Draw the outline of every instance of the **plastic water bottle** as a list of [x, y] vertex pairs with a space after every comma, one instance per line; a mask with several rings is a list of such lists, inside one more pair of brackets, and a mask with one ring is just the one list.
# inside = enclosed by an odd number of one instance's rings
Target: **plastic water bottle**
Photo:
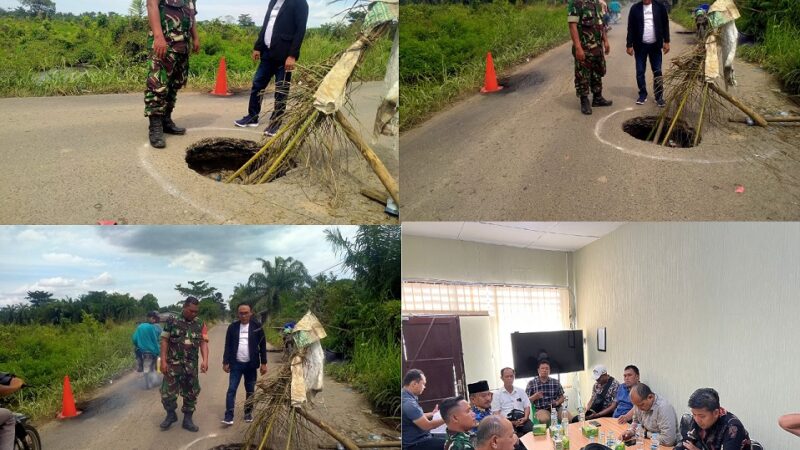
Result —
[[562, 404], [562, 415], [561, 422], [562, 434], [566, 436], [568, 434], [569, 416], [566, 401]]
[[579, 418], [579, 422], [581, 423], [581, 427], [584, 427], [585, 425], [585, 410], [582, 406], [578, 408]]
[[636, 443], [635, 446], [635, 450], [644, 450], [644, 442], [642, 426], [638, 424], [636, 420], [633, 420], [633, 428], [635, 432], [635, 439]]
[[651, 436], [651, 442], [650, 449], [653, 450], [657, 450], [659, 446], [659, 434], [654, 432]]
[[551, 429], [557, 430], [558, 428], [558, 418], [555, 407], [551, 406], [551, 416], [550, 421]]
[[615, 436], [613, 431], [609, 431], [606, 438], [605, 445], [610, 448], [614, 448], [615, 444]]

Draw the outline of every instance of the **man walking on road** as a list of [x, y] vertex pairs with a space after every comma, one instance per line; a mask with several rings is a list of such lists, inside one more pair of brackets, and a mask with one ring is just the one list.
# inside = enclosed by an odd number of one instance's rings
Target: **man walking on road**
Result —
[[138, 325], [132, 337], [132, 341], [134, 345], [137, 359], [137, 372], [145, 372], [145, 385], [148, 390], [151, 386], [150, 381], [156, 371], [156, 359], [160, 352], [160, 338], [162, 330], [157, 324], [159, 321], [159, 316], [157, 311], [152, 311], [147, 314], [147, 321]]
[[[611, 106], [613, 102], [602, 97], [602, 78], [606, 72], [606, 64], [604, 56], [610, 53], [610, 47], [607, 37], [601, 6], [598, 0], [568, 0], [568, 22], [573, 45], [573, 55], [575, 59], [575, 81], [576, 93], [580, 100], [582, 114], [592, 114], [592, 107]], [[591, 105], [588, 98], [590, 91], [593, 95]]]
[[188, 55], [190, 47], [194, 53], [198, 53], [200, 44], [195, 21], [195, 0], [147, 0], [148, 19], [150, 27], [148, 42], [151, 49], [150, 60], [150, 68], [146, 83], [145, 99], [145, 116], [149, 117], [149, 142], [155, 148], [165, 148], [164, 133], [180, 135], [185, 134], [186, 129], [177, 126], [172, 120], [171, 115], [174, 109], [178, 90], [185, 85], [188, 77]]
[[275, 77], [275, 99], [273, 112], [270, 118], [270, 122], [264, 133], [267, 136], [274, 136], [280, 127], [286, 107], [286, 100], [288, 96], [292, 72], [295, 66], [305, 34], [308, 15], [308, 5], [306, 0], [271, 0], [261, 29], [253, 50], [252, 58], [260, 62], [253, 80], [247, 114], [243, 118], [233, 121], [237, 127], [258, 127], [263, 91], [268, 85], [271, 79]]
[[245, 384], [246, 400], [244, 408], [244, 416], [245, 422], [252, 422], [252, 407], [247, 402], [253, 394], [257, 375], [257, 368], [263, 376], [267, 373], [267, 354], [265, 333], [260, 323], [252, 319], [252, 311], [249, 304], [240, 304], [237, 309], [239, 320], [230, 324], [227, 329], [223, 359], [223, 370], [229, 374], [229, 386], [226, 398], [226, 410], [222, 424], [233, 425], [235, 398], [239, 384], [243, 375]]
[[177, 397], [179, 393], [183, 398], [182, 412], [184, 413], [183, 428], [195, 432], [200, 429], [192, 422], [192, 417], [200, 390], [198, 375], [198, 349], [202, 356], [201, 372], [206, 373], [208, 369], [208, 341], [207, 330], [203, 321], [197, 318], [199, 310], [199, 302], [197, 298], [190, 296], [184, 302], [181, 317], [168, 319], [162, 332], [160, 353], [161, 359], [161, 370], [164, 377], [161, 388], [162, 403], [167, 413], [166, 419], [159, 425], [163, 429], [168, 429], [170, 425], [178, 420], [175, 411], [177, 407]]
[[662, 52], [666, 54], [670, 51], [669, 21], [667, 9], [660, 1], [642, 0], [631, 7], [628, 18], [626, 52], [635, 57], [636, 65], [636, 80], [639, 91], [638, 98], [635, 103], [641, 105], [645, 103], [648, 95], [646, 86], [645, 73], [647, 61], [649, 59], [654, 78], [653, 85], [656, 101], [659, 107], [665, 106], [663, 95], [662, 60]]

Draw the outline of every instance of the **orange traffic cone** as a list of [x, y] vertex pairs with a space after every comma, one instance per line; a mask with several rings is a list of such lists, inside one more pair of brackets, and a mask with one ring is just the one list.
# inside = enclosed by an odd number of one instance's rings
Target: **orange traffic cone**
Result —
[[75, 403], [71, 387], [70, 381], [68, 375], [64, 379], [63, 385], [62, 408], [62, 412], [57, 415], [58, 419], [65, 419], [75, 417], [82, 413], [76, 409]]
[[487, 52], [487, 57], [485, 79], [484, 87], [481, 89], [481, 93], [489, 93], [496, 92], [502, 89], [503, 87], [498, 85], [492, 57], [491, 52]]
[[220, 96], [229, 96], [234, 95], [228, 91], [227, 80], [226, 66], [226, 62], [224, 56], [223, 56], [220, 61], [216, 79], [216, 82], [214, 90], [210, 92], [210, 94]]

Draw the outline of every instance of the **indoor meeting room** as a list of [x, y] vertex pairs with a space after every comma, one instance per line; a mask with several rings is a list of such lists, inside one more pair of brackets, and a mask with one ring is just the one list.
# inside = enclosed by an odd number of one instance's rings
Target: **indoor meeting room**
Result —
[[797, 414], [800, 410], [800, 389], [794, 379], [800, 370], [800, 359], [794, 358], [800, 305], [800, 223], [421, 222], [402, 225], [402, 333], [403, 355], [402, 421], [403, 449], [537, 449], [625, 449], [675, 448], [679, 450], [785, 450], [800, 447]]

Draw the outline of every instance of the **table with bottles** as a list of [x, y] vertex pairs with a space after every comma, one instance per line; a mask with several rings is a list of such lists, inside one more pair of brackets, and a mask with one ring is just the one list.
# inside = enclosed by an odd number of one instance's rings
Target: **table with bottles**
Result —
[[[616, 444], [620, 442], [619, 437], [629, 428], [629, 424], [619, 424], [616, 418], [605, 417], [586, 421], [587, 425], [594, 421], [599, 422], [601, 426], [598, 427], [598, 436], [592, 440], [584, 436], [581, 431], [582, 423], [573, 423], [568, 425], [567, 429], [568, 447], [563, 445], [563, 440], [561, 446], [563, 450], [579, 450], [591, 442], [595, 442], [607, 445], [609, 433], [613, 433], [613, 437], [615, 441], [615, 445], [610, 447], [615, 450]], [[535, 435], [531, 432], [520, 438], [528, 450], [552, 450], [555, 448], [554, 441], [551, 437], [551, 431], [548, 429], [545, 435]], [[643, 442], [642, 450], [651, 450], [651, 439], [644, 437]], [[625, 446], [625, 450], [640, 450], [635, 446]], [[658, 445], [658, 449], [670, 449], [673, 447]], [[624, 447], [624, 444], [618, 448]]]

